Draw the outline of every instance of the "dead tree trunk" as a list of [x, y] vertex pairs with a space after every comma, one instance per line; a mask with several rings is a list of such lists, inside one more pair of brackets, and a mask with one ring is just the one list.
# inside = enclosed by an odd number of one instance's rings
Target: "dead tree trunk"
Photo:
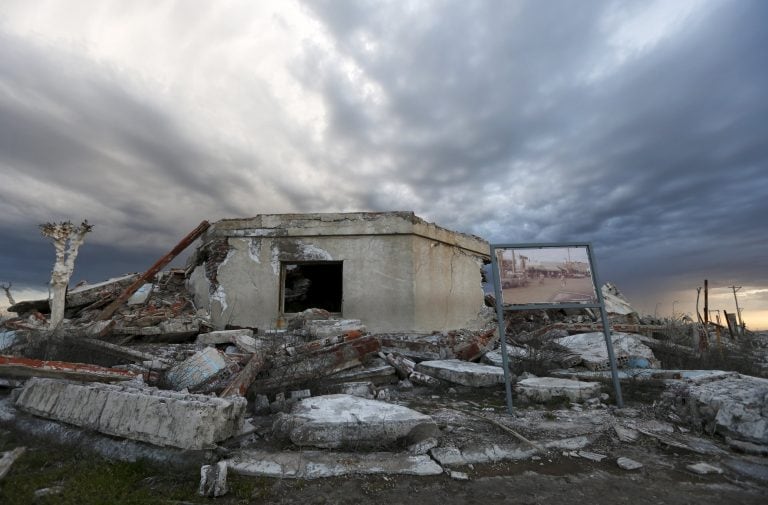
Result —
[[74, 269], [74, 264], [79, 248], [84, 241], [86, 234], [94, 228], [85, 219], [79, 226], [75, 226], [69, 221], [58, 223], [47, 223], [40, 225], [41, 234], [51, 239], [55, 248], [56, 258], [50, 281], [51, 291], [50, 308], [51, 306], [50, 330], [55, 330], [63, 320], [64, 316], [66, 293], [69, 281]]

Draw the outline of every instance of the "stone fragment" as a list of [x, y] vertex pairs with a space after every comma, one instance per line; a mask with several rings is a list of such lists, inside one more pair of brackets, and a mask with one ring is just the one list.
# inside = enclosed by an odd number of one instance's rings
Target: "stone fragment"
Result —
[[585, 382], [547, 377], [541, 378], [536, 377], [518, 381], [515, 387], [516, 391], [523, 397], [534, 402], [546, 402], [554, 398], [566, 398], [572, 402], [576, 402], [585, 400], [599, 394], [601, 387], [600, 383], [592, 382]]
[[621, 468], [625, 470], [636, 470], [642, 468], [643, 466], [642, 464], [636, 461], [629, 458], [623, 457], [619, 457], [616, 461], [617, 465]]
[[594, 462], [600, 462], [608, 457], [603, 454], [596, 453], [588, 451], [578, 451], [576, 455], [584, 459], [587, 459]]
[[722, 474], [723, 470], [716, 466], [704, 462], [700, 462], [695, 464], [690, 464], [685, 467], [692, 472], [700, 475], [715, 474]]
[[427, 454], [429, 451], [437, 446], [439, 442], [435, 437], [429, 437], [427, 438], [408, 446], [407, 450], [410, 454], [417, 455]]
[[282, 452], [272, 453], [264, 451], [239, 451], [234, 457], [227, 461], [228, 468], [234, 473], [249, 476], [263, 476], [277, 478], [295, 478], [310, 479], [342, 476], [356, 474], [415, 475], [419, 476], [430, 475], [439, 475], [443, 473], [443, 468], [428, 456], [383, 452], [361, 453], [343, 453], [320, 451]]
[[461, 481], [468, 481], [469, 477], [467, 473], [457, 471], [449, 470], [448, 473], [451, 479]]
[[244, 398], [234, 397], [227, 399], [126, 385], [80, 384], [49, 379], [33, 378], [26, 383], [15, 403], [17, 408], [34, 415], [71, 424], [106, 434], [159, 445], [177, 447], [185, 449], [208, 449], [237, 433], [242, 425], [247, 403]]
[[308, 398], [297, 403], [288, 415], [282, 415], [277, 418], [273, 426], [275, 434], [288, 438], [295, 444], [301, 446], [308, 445], [325, 448], [338, 448], [347, 447], [356, 448], [385, 446], [407, 436], [419, 426], [426, 425], [438, 429], [431, 417], [408, 408], [388, 403], [341, 394]]
[[45, 497], [57, 495], [64, 493], [64, 487], [59, 485], [50, 487], [46, 488], [43, 488], [35, 490], [34, 495], [35, 498], [38, 499]]
[[472, 387], [488, 387], [504, 383], [504, 371], [498, 367], [452, 359], [450, 360], [441, 360], [425, 361], [420, 363], [416, 366], [416, 370], [436, 378], [457, 384]]
[[437, 387], [443, 384], [439, 379], [426, 374], [417, 371], [413, 371], [409, 376], [405, 381], [406, 381], [424, 386], [433, 387]]
[[614, 424], [613, 427], [620, 441], [625, 442], [632, 442], [636, 441], [639, 437], [640, 433], [636, 430], [618, 425], [619, 424]]
[[219, 497], [224, 495], [228, 492], [227, 483], [227, 461], [221, 461], [214, 465], [202, 465], [200, 473], [201, 478], [198, 493], [200, 496], [213, 497]]

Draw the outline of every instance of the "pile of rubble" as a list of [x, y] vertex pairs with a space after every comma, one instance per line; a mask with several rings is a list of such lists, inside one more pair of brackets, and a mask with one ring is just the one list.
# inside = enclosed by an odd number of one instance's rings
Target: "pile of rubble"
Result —
[[[583, 449], [595, 442], [596, 424], [612, 430], [622, 442], [637, 440], [639, 433], [669, 441], [671, 437], [616, 421], [609, 406], [605, 383], [608, 360], [601, 326], [591, 310], [535, 311], [510, 314], [506, 322], [509, 364], [517, 400], [526, 405], [559, 402], [573, 415], [591, 415], [584, 426], [569, 420], [570, 429], [537, 432], [550, 421], [530, 413], [507, 418], [496, 400], [503, 392], [504, 373], [493, 311], [486, 309], [481, 329], [419, 334], [370, 334], [361, 320], [339, 319], [320, 309], [308, 309], [292, 318], [284, 328], [230, 328], [214, 331], [205, 312], [196, 309], [185, 287], [186, 270], [154, 271], [142, 275], [133, 274], [94, 285], [81, 285], [67, 293], [65, 322], [53, 332], [47, 329], [47, 301], [20, 302], [9, 309], [19, 316], [3, 321], [0, 332], [0, 385], [13, 390], [0, 404], [0, 422], [12, 423], [24, 414], [154, 446], [205, 453], [200, 492], [214, 497], [226, 493], [226, 472], [261, 476], [314, 478], [355, 473], [448, 474], [455, 479], [468, 478], [458, 467], [477, 463], [526, 459], [555, 451], [581, 458], [601, 458]], [[665, 380], [678, 420], [704, 425], [728, 438], [732, 448], [765, 454], [768, 440], [768, 380], [734, 374], [710, 374], [704, 379], [662, 369], [654, 353], [660, 326], [645, 323], [613, 286], [606, 287], [606, 299], [614, 325], [613, 344], [624, 379]], [[473, 441], [468, 425], [476, 422], [514, 437], [515, 443], [503, 444]], [[495, 407], [452, 398], [470, 390], [473, 397], [496, 398]], [[622, 456], [615, 464], [630, 471], [640, 464]]]

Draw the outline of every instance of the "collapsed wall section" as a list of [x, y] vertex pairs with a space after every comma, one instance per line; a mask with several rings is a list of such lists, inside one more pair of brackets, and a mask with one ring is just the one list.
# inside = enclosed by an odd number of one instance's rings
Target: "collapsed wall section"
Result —
[[159, 445], [190, 449], [205, 449], [215, 447], [216, 443], [231, 437], [242, 426], [247, 402], [241, 397], [220, 398], [125, 385], [85, 384], [50, 379], [34, 378], [26, 382], [16, 403], [17, 408], [34, 415], [71, 424], [106, 434]]

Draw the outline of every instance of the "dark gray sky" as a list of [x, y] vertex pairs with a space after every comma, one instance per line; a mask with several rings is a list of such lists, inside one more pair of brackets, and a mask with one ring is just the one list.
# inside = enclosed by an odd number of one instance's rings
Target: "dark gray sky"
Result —
[[44, 290], [54, 251], [37, 233], [38, 222], [86, 218], [96, 226], [83, 248], [74, 279], [97, 280], [146, 267], [201, 221], [263, 213], [410, 210], [433, 222], [497, 242], [592, 241], [602, 279], [615, 282], [641, 310], [669, 314], [676, 299], [678, 311], [692, 312], [696, 287], [709, 277], [715, 307], [734, 310], [728, 285], [740, 285], [746, 322], [768, 328], [768, 2], [741, 0], [619, 2], [527, 1], [274, 1], [2, 1], [0, 9], [0, 276], [21, 288]]

